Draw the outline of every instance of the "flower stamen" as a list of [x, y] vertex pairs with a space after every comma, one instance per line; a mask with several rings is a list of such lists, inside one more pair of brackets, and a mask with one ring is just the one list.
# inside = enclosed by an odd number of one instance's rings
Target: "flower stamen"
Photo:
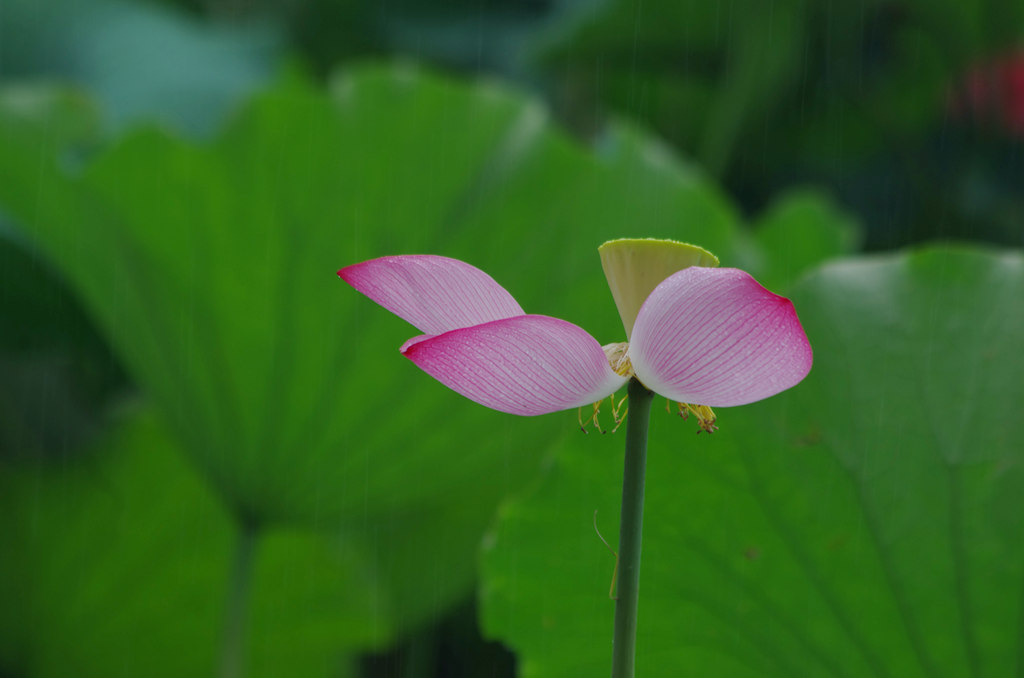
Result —
[[[591, 404], [592, 411], [586, 420], [582, 418], [583, 407], [578, 408], [578, 420], [581, 432], [588, 433], [587, 427], [591, 425], [603, 435], [609, 431], [602, 429], [599, 420], [599, 416], [601, 401], [599, 401]], [[616, 405], [614, 392], [609, 397], [614, 425], [610, 430], [611, 433], [615, 433], [625, 420], [628, 411], [627, 402], [628, 396], [622, 397]]]
[[600, 432], [602, 435], [606, 433], [602, 428], [599, 421], [600, 401], [592, 403], [592, 411], [586, 420], [582, 420], [582, 415], [583, 407], [578, 408], [578, 419], [581, 432], [588, 433], [587, 427], [592, 424], [596, 430]]
[[601, 346], [604, 352], [611, 368], [618, 375], [628, 378], [635, 376], [631, 362], [628, 356], [629, 342], [619, 342]]
[[620, 401], [618, 405], [615, 404], [614, 393], [610, 396], [612, 407], [612, 413], [615, 423], [615, 425], [610, 432], [615, 433], [624, 421], [628, 412], [628, 395], [623, 397]]
[[715, 424], [717, 417], [710, 406], [700, 405], [695, 405], [679, 402], [678, 407], [680, 418], [687, 419], [691, 413], [697, 418], [700, 428], [697, 433], [703, 432], [712, 433], [718, 429]]

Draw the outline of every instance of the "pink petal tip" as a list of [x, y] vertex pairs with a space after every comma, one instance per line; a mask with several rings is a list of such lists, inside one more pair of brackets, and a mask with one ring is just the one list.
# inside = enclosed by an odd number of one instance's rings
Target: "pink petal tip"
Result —
[[457, 329], [524, 314], [522, 308], [508, 292], [483, 271], [464, 262], [450, 258], [430, 255], [403, 255], [378, 258], [349, 266], [337, 271], [340, 277], [366, 296], [412, 324], [424, 333], [434, 335]]

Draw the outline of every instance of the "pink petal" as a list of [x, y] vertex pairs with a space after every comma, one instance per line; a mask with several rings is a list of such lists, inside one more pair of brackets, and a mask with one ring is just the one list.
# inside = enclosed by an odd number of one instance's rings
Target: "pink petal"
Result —
[[517, 415], [537, 415], [587, 405], [608, 396], [624, 384], [626, 380], [612, 371], [603, 350], [596, 340], [583, 329], [564, 320], [540, 315], [523, 315], [455, 330], [436, 336], [415, 338], [403, 346], [403, 353], [426, 372], [457, 392], [489, 408]]
[[508, 292], [483, 271], [461, 261], [445, 257], [426, 255], [404, 255], [378, 258], [343, 268], [337, 274], [360, 292], [387, 309], [406, 320], [426, 334], [437, 335], [451, 330], [524, 314], [522, 308]]
[[637, 377], [650, 389], [673, 400], [716, 407], [747, 404], [776, 394], [800, 382], [810, 370], [812, 362], [811, 348], [791, 302], [765, 289], [747, 273], [737, 269], [692, 267], [673, 274], [654, 290], [641, 308], [631, 337], [629, 356]]

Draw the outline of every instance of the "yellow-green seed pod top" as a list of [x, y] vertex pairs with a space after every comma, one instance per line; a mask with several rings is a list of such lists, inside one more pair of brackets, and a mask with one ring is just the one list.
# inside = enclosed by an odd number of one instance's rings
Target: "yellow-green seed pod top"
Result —
[[636, 317], [645, 300], [658, 285], [673, 273], [691, 266], [718, 267], [719, 263], [717, 257], [701, 247], [672, 240], [648, 239], [617, 239], [605, 243], [598, 248], [602, 265], [628, 338], [631, 334]]

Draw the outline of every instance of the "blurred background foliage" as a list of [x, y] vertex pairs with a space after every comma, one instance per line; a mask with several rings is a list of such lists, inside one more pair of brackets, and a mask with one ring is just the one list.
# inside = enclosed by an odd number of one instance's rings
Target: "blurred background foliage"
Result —
[[[838, 354], [871, 363], [875, 348], [898, 336], [869, 383], [829, 387], [817, 373], [806, 389], [754, 409], [730, 411], [736, 430], [722, 435], [722, 467], [668, 469], [665, 477], [708, 475], [689, 489], [704, 513], [651, 528], [652, 563], [650, 615], [671, 627], [673, 605], [698, 627], [709, 605], [693, 605], [694, 592], [725, 587], [711, 570], [685, 571], [695, 552], [737, 574], [736, 591], [783, 590], [799, 603], [732, 601], [738, 633], [703, 626], [690, 654], [650, 649], [666, 676], [702, 667], [716, 675], [819, 675], [840, 663], [853, 675], [930, 673], [947, 662], [953, 675], [1006, 675], [1015, 610], [987, 606], [995, 587], [1020, 589], [1024, 566], [1009, 537], [1020, 532], [1023, 435], [1009, 403], [1020, 403], [1019, 325], [992, 320], [1020, 309], [1019, 256], [984, 250], [1024, 243], [1024, 4], [999, 0], [868, 0], [826, 4], [801, 0], [436, 0], [44, 0], [2, 0], [0, 18], [0, 676], [121, 675], [492, 676], [594, 674], [604, 654], [582, 657], [610, 610], [600, 598], [610, 575], [587, 514], [602, 505], [602, 532], [612, 534], [621, 438], [576, 435], [573, 413], [526, 420], [485, 411], [425, 378], [393, 352], [412, 331], [338, 282], [332, 272], [353, 261], [400, 252], [432, 252], [471, 261], [505, 284], [528, 311], [566, 317], [608, 342], [622, 333], [597, 264], [596, 245], [621, 236], [670, 237], [698, 242], [778, 291], [794, 293], [826, 373]], [[888, 430], [871, 397], [897, 409], [924, 383], [954, 408], [963, 371], [968, 376], [986, 434], [978, 444], [959, 428], [951, 448], [930, 409]], [[844, 417], [868, 408], [908, 461], [878, 471], [878, 434], [846, 428]], [[976, 246], [846, 265], [826, 263], [836, 257], [951, 239]], [[810, 545], [764, 573], [748, 571], [771, 530]], [[896, 512], [905, 527], [867, 541], [856, 527], [887, 513], [900, 492], [925, 502]], [[718, 528], [701, 520], [731, 505], [725, 488], [762, 488]], [[958, 372], [927, 338], [945, 332], [972, 356]], [[791, 477], [853, 490], [831, 500], [785, 488]], [[792, 630], [802, 609], [833, 621], [809, 639]], [[655, 426], [654, 448], [677, 453], [681, 424]], [[915, 586], [914, 553], [932, 553], [934, 586]], [[929, 628], [919, 611], [960, 612], [956, 630]], [[830, 506], [837, 522], [809, 523], [801, 503]], [[771, 453], [738, 481], [728, 475], [762, 447]], [[781, 619], [778, 634], [753, 630], [750, 618]], [[975, 443], [990, 451], [975, 467], [960, 459]], [[878, 614], [903, 624], [876, 642]], [[814, 592], [801, 589], [799, 568], [813, 562]], [[948, 515], [949, 534], [915, 529]], [[873, 473], [843, 476], [861, 453]], [[1003, 343], [985, 343], [971, 328], [995, 328]], [[938, 472], [952, 479], [941, 488], [914, 479]], [[476, 629], [478, 586], [489, 637]], [[560, 544], [572, 544], [584, 562], [559, 555]], [[844, 336], [847, 315], [867, 330]], [[764, 497], [791, 497], [775, 513]], [[894, 286], [856, 286], [874, 275]], [[878, 600], [857, 593], [890, 585]], [[485, 534], [483, 579], [476, 565]]]

